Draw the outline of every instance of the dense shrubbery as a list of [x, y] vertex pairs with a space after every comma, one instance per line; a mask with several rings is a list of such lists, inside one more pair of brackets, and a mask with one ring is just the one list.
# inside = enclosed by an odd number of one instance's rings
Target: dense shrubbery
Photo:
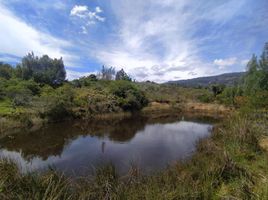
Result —
[[22, 63], [14, 67], [0, 62], [0, 115], [12, 117], [19, 115], [27, 116], [49, 121], [57, 121], [72, 117], [91, 117], [97, 114], [101, 114], [115, 112], [129, 111], [133, 112], [141, 109], [149, 103], [144, 94], [131, 80], [125, 72], [121, 70], [117, 73], [116, 80], [112, 80], [115, 74], [114, 68], [107, 68], [103, 67], [98, 77], [94, 74], [69, 82], [65, 80], [65, 71], [62, 59], [52, 59], [47, 56], [37, 57], [32, 53], [26, 56], [22, 59]]
[[140, 110], [149, 103], [145, 96], [143, 92], [142, 92], [134, 85], [130, 82], [121, 80], [122, 81], [117, 81], [113, 82], [113, 83], [110, 90], [111, 90], [111, 93], [116, 96], [119, 100], [119, 104], [121, 108], [125, 111], [135, 111]]

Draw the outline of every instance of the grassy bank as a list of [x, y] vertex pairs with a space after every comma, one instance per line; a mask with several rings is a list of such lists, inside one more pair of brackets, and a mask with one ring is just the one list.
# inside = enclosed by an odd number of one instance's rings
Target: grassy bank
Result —
[[5, 160], [1, 160], [0, 165], [0, 198], [3, 199], [268, 199], [268, 159], [266, 150], [264, 145], [266, 141], [264, 136], [268, 136], [267, 129], [267, 121], [265, 113], [250, 111], [251, 115], [242, 112], [234, 114], [215, 127], [211, 137], [200, 142], [197, 147], [197, 151], [191, 160], [175, 164], [170, 166], [165, 170], [150, 176], [143, 175], [134, 165], [125, 176], [119, 177], [112, 165], [97, 169], [94, 175], [74, 180], [71, 180], [54, 171], [50, 171], [42, 174], [21, 174], [16, 166], [10, 162]]

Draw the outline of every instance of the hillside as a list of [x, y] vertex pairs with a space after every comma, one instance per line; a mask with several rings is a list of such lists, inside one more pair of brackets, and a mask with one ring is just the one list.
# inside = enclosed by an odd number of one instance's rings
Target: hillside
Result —
[[175, 84], [187, 87], [188, 87], [207, 86], [211, 84], [216, 84], [233, 85], [239, 82], [244, 74], [244, 72], [237, 72], [233, 73], [227, 73], [219, 75], [214, 76], [202, 77], [192, 79], [173, 81], [169, 81], [168, 84]]

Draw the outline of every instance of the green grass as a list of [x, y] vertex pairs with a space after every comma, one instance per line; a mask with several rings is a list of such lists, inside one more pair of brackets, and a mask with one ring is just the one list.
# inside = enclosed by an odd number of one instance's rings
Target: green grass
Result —
[[234, 115], [215, 127], [211, 137], [201, 141], [197, 147], [197, 151], [190, 160], [173, 165], [162, 171], [149, 176], [143, 175], [134, 165], [125, 176], [119, 176], [112, 165], [105, 166], [96, 170], [95, 174], [72, 181], [52, 170], [43, 174], [28, 173], [30, 174], [21, 174], [14, 164], [9, 161], [3, 160], [0, 163], [0, 199], [111, 199], [187, 199], [268, 199], [268, 159], [267, 152], [261, 149], [258, 142], [259, 138], [263, 135], [268, 135], [267, 130], [267, 121], [263, 121], [254, 116], [235, 114]]
[[6, 115], [14, 113], [16, 110], [12, 105], [12, 103], [10, 99], [3, 99], [5, 100], [0, 100], [0, 114], [2, 115]]

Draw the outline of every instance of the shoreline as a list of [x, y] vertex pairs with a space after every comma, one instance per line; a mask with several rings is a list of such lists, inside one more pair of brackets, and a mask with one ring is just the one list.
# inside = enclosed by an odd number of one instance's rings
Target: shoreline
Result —
[[[200, 140], [197, 145], [196, 151], [190, 159], [185, 161], [178, 161], [159, 172], [146, 176], [139, 169], [134, 166], [129, 169], [129, 173], [122, 177], [119, 176], [112, 165], [97, 168], [92, 176], [81, 178], [77, 178], [74, 182], [56, 171], [49, 171], [41, 173], [31, 173], [23, 174], [19, 173], [14, 165], [8, 161], [0, 160], [1, 176], [6, 181], [3, 185], [5, 191], [7, 195], [11, 195], [16, 194], [16, 190], [8, 184], [15, 184], [15, 182], [21, 180], [27, 180], [27, 187], [35, 188], [35, 190], [19, 190], [26, 192], [21, 195], [31, 195], [31, 191], [38, 191], [43, 195], [42, 191], [47, 191], [51, 187], [50, 182], [40, 182], [48, 177], [53, 177], [53, 184], [58, 186], [56, 194], [63, 195], [67, 195], [73, 199], [83, 198], [96, 199], [102, 199], [108, 196], [110, 198], [122, 197], [134, 199], [146, 199], [153, 196], [156, 200], [164, 197], [167, 199], [185, 198], [202, 199], [209, 199], [235, 197], [242, 199], [247, 199], [255, 195], [265, 199], [268, 195], [266, 187], [267, 181], [267, 166], [268, 162], [266, 150], [262, 150], [262, 145], [260, 140], [265, 134], [265, 129], [258, 125], [258, 119], [251, 115], [244, 115], [240, 113], [233, 113], [218, 124], [213, 129], [210, 137]], [[17, 183], [16, 187], [21, 188], [25, 188], [25, 181], [21, 181]], [[115, 188], [108, 193], [105, 183], [109, 183], [109, 188]], [[5, 173], [5, 170], [10, 171], [11, 168], [13, 173]], [[246, 186], [248, 187], [246, 194], [244, 191]], [[39, 191], [37, 188], [45, 188]]]
[[88, 117], [78, 117], [80, 118], [73, 117], [59, 120], [50, 122], [46, 119], [41, 119], [36, 116], [31, 114], [23, 113], [21, 117], [24, 121], [18, 121], [21, 119], [16, 116], [0, 117], [0, 136], [5, 136], [11, 134], [16, 133], [22, 130], [28, 129], [30, 131], [34, 131], [39, 129], [47, 125], [52, 124], [58, 123], [66, 121], [81, 120], [115, 120], [127, 117], [130, 117], [136, 114], [147, 116], [153, 115], [157, 116], [173, 114], [182, 115], [199, 115], [218, 118], [223, 118], [233, 112], [234, 110], [225, 106], [214, 103], [189, 102], [182, 104], [175, 104], [165, 103], [151, 102], [148, 106], [144, 108], [140, 111], [132, 113], [130, 112], [106, 113], [98, 114], [93, 114]]

